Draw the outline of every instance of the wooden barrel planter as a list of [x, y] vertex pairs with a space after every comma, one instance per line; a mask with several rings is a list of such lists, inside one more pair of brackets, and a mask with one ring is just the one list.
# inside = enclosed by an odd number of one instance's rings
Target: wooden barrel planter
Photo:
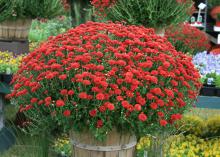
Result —
[[31, 25], [32, 20], [30, 19], [19, 19], [15, 20], [7, 20], [3, 22], [0, 23], [0, 40], [27, 40], [29, 32]]
[[71, 141], [73, 145], [73, 150], [72, 157], [134, 157], [135, 155], [135, 148], [137, 141], [135, 135], [127, 134], [120, 133], [115, 130], [112, 130], [107, 136], [106, 141], [102, 142], [96, 140], [93, 135], [88, 132], [80, 132], [80, 133], [73, 131], [70, 133]]

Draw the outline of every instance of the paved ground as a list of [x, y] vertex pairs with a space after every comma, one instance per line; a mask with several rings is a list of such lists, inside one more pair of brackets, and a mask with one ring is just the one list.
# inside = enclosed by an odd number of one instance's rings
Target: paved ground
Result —
[[220, 97], [216, 97], [204, 96], [199, 96], [198, 101], [196, 105], [198, 108], [205, 108], [216, 109], [220, 109]]

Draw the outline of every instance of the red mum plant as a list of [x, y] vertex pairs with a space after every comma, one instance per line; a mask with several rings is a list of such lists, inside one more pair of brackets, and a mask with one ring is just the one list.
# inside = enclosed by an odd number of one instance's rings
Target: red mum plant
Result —
[[199, 80], [200, 76], [191, 61], [191, 58], [175, 50], [171, 44], [164, 38], [156, 36], [152, 29], [147, 29], [143, 27], [133, 26], [125, 26], [121, 24], [88, 22], [68, 31], [67, 33], [52, 38], [30, 54], [24, 59], [19, 71], [13, 78], [14, 90], [8, 97], [12, 98], [20, 104], [20, 111], [24, 112], [30, 117], [37, 117], [42, 122], [48, 122], [68, 128], [74, 128], [78, 130], [87, 128], [98, 137], [102, 137], [113, 128], [116, 128], [141, 134], [145, 134], [156, 130], [169, 128], [178, 118], [187, 108], [191, 106], [197, 96], [200, 86]]
[[185, 24], [181, 24], [177, 26], [172, 26], [166, 29], [166, 33], [165, 35], [168, 39], [175, 47], [177, 51], [180, 51], [194, 55], [195, 54], [202, 51], [208, 50], [211, 47], [210, 42], [207, 36], [204, 32], [200, 30], [195, 27], [189, 26], [191, 25], [187, 23]]

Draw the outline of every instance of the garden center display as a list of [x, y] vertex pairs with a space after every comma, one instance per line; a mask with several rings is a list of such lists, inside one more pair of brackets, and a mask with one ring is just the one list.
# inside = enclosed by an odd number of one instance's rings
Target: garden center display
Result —
[[[136, 143], [135, 139], [147, 134], [161, 134], [173, 129], [175, 122], [180, 119], [184, 111], [188, 109], [194, 102], [201, 86], [199, 79], [200, 75], [192, 63], [192, 59], [181, 52], [177, 52], [171, 44], [165, 38], [155, 35], [153, 29], [149, 29], [142, 26], [125, 26], [122, 24], [88, 22], [70, 30], [66, 33], [51, 38], [36, 49], [23, 59], [21, 67], [14, 77], [12, 82], [14, 86], [12, 93], [7, 96], [20, 105], [20, 111], [25, 113], [32, 123], [28, 129], [34, 128], [36, 132], [41, 133], [42, 130], [48, 132], [58, 127], [71, 132], [71, 137], [75, 137], [80, 134], [77, 138], [73, 138], [72, 142], [74, 146], [73, 156], [80, 157], [88, 156], [95, 157], [101, 154], [114, 154], [113, 157], [119, 156], [124, 157], [126, 152], [128, 152], [127, 156], [134, 157], [134, 147]], [[159, 145], [150, 155], [155, 157], [158, 153], [162, 155], [161, 148]], [[130, 140], [116, 141], [120, 135], [125, 138], [131, 136]], [[91, 140], [85, 140], [88, 136]]]
[[150, 27], [155, 28], [157, 34], [162, 35], [164, 34], [164, 28], [165, 28], [173, 24], [181, 23], [188, 20], [190, 14], [193, 7], [193, 2], [190, 0], [134, 0], [109, 0], [105, 1], [97, 0], [92, 0], [91, 2], [96, 9], [96, 14], [104, 19], [113, 21], [114, 22], [118, 21], [119, 22], [123, 22], [127, 24], [136, 25], [142, 25], [149, 28]]
[[197, 28], [192, 26], [188, 23], [183, 23], [176, 26], [171, 26], [166, 29], [165, 35], [175, 48], [178, 52], [179, 51], [186, 53], [190, 55], [194, 55], [199, 52], [205, 51], [209, 49], [211, 47], [210, 42], [206, 34], [202, 31]]
[[33, 0], [0, 0], [0, 13], [1, 11], [0, 20], [0, 39], [5, 40], [14, 40], [12, 39], [21, 40], [26, 40], [28, 35], [28, 34], [31, 24], [32, 19], [39, 18], [52, 18], [59, 15], [63, 14], [64, 10], [63, 5], [61, 0], [37, 0], [39, 1]]
[[212, 7], [212, 9], [210, 13], [213, 19], [214, 18], [216, 21], [216, 25], [214, 26], [214, 30], [220, 32], [220, 1], [218, 0], [209, 0], [209, 3]]

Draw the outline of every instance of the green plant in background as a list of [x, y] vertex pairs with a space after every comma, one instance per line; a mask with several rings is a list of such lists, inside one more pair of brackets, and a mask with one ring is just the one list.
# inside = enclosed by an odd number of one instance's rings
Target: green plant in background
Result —
[[63, 15], [65, 11], [64, 12], [64, 7], [61, 0], [0, 0], [0, 12], [1, 10], [0, 18], [0, 22], [7, 20], [12, 20], [26, 18], [34, 19], [37, 18], [53, 18], [59, 15]]
[[78, 25], [86, 22], [87, 21], [91, 21], [92, 19], [92, 9], [90, 5], [90, 1], [88, 0], [68, 0], [69, 5], [70, 5], [72, 21], [72, 26], [78, 26]]
[[204, 123], [203, 119], [198, 116], [184, 116], [184, 118], [180, 121], [178, 123], [179, 132], [181, 133], [188, 134], [193, 134], [197, 136], [202, 136], [204, 132], [203, 132], [205, 127], [207, 126]]
[[216, 116], [209, 118], [206, 122], [206, 128], [207, 126], [206, 130], [207, 130], [204, 136], [207, 137], [215, 137], [220, 136], [220, 116]]
[[218, 6], [220, 5], [220, 1], [218, 0], [208, 0], [208, 3], [211, 7]]
[[220, 75], [216, 75], [215, 79], [215, 83], [216, 87], [220, 87]]
[[166, 29], [165, 35], [172, 44], [176, 49], [178, 51], [179, 51], [192, 55], [194, 55], [199, 52], [206, 51], [210, 48], [210, 41], [206, 34], [202, 31], [195, 27], [193, 27], [188, 23], [182, 23], [176, 26], [171, 26]]
[[[205, 84], [211, 85], [216, 85], [216, 80], [217, 74], [214, 72], [210, 73], [209, 73], [206, 75]], [[210, 82], [209, 81], [210, 77], [212, 79], [214, 80]], [[212, 84], [210, 84], [210, 83], [211, 83]]]
[[46, 22], [42, 22], [38, 20], [34, 20], [32, 23], [32, 25], [29, 34], [29, 40], [32, 42], [40, 42], [45, 40], [49, 37], [51, 36], [55, 36], [61, 33], [63, 33], [65, 32], [72, 27], [71, 24], [71, 17], [67, 16], [61, 16], [47, 21]]
[[22, 58], [25, 56], [24, 54], [16, 56], [14, 56], [14, 54], [10, 52], [4, 51], [6, 52], [0, 52], [0, 73], [12, 74], [16, 72], [17, 72], [18, 68], [21, 63]]
[[95, 6], [96, 10], [97, 13], [107, 20], [125, 22], [128, 24], [135, 25], [142, 25], [146, 27], [151, 27], [159, 29], [162, 28], [166, 27], [172, 24], [177, 24], [179, 23], [187, 20], [189, 16], [193, 3], [191, 0], [182, 1], [172, 0], [115, 0], [109, 1], [91, 0], [92, 4]]
[[207, 80], [206, 76], [202, 76], [200, 80], [201, 83], [204, 84], [205, 84], [206, 78]]
[[55, 152], [61, 155], [66, 157], [69, 156], [67, 157], [71, 156], [71, 148], [72, 150], [70, 140], [67, 136], [62, 136], [64, 137], [57, 138], [54, 143], [53, 148]]

